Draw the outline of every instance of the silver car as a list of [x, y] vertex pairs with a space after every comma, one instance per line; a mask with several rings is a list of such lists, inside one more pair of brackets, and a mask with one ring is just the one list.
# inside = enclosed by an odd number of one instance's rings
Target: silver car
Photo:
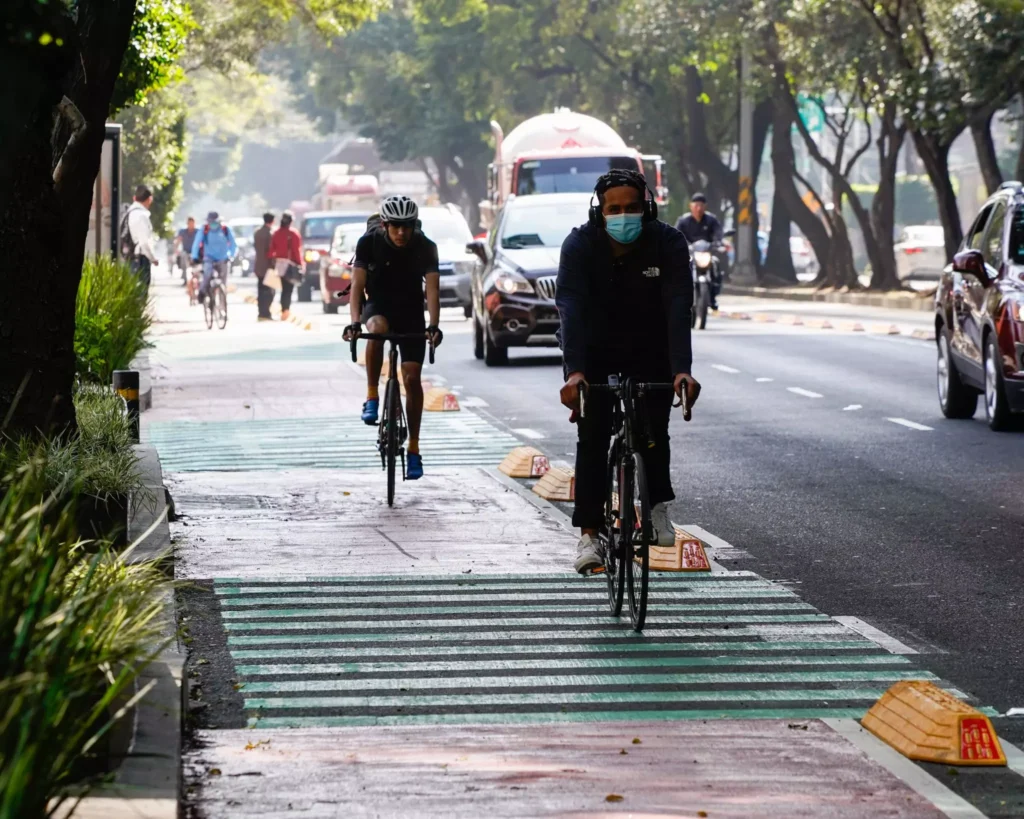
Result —
[[441, 307], [462, 307], [466, 318], [472, 316], [470, 277], [478, 259], [465, 248], [473, 239], [469, 226], [459, 209], [451, 204], [438, 207], [422, 207], [419, 212], [423, 234], [438, 245]]

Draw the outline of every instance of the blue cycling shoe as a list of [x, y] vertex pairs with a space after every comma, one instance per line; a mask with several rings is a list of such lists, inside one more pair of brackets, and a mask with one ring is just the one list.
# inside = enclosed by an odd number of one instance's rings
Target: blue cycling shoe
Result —
[[423, 467], [423, 463], [421, 455], [417, 453], [408, 453], [407, 458], [407, 465], [406, 476], [407, 480], [417, 480], [423, 476], [424, 472]]
[[368, 399], [363, 405], [361, 416], [361, 420], [368, 425], [375, 425], [378, 423], [379, 399]]

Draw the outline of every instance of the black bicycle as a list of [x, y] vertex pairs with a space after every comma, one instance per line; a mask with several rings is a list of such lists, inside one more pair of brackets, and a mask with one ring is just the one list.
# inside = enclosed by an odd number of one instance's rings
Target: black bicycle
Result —
[[215, 320], [218, 328], [222, 330], [226, 327], [228, 317], [227, 312], [226, 290], [221, 273], [221, 264], [226, 266], [227, 262], [221, 263], [215, 262], [213, 268], [212, 275], [206, 295], [203, 301], [204, 316], [207, 328], [212, 329]]
[[[395, 491], [397, 463], [401, 461], [403, 482], [406, 478], [406, 465], [404, 445], [407, 437], [407, 432], [398, 379], [398, 354], [397, 343], [403, 341], [419, 341], [424, 339], [424, 333], [396, 334], [361, 333], [350, 340], [351, 353], [353, 362], [357, 362], [357, 343], [359, 339], [390, 342], [388, 357], [389, 372], [378, 430], [377, 446], [382, 462], [382, 466], [387, 472], [387, 502], [390, 508], [393, 504]], [[429, 353], [429, 363], [434, 364], [434, 344], [428, 339]]]
[[[650, 547], [655, 542], [642, 452], [652, 444], [644, 406], [644, 398], [649, 394], [674, 390], [674, 384], [638, 382], [619, 376], [610, 376], [606, 384], [592, 384], [580, 389], [580, 417], [585, 417], [586, 393], [591, 392], [608, 392], [614, 397], [612, 420], [613, 433], [606, 464], [606, 496], [603, 522], [597, 534], [605, 555], [604, 569], [607, 579], [610, 610], [613, 616], [620, 615], [627, 579], [627, 566], [630, 616], [634, 631], [642, 631], [645, 622], [648, 596]], [[690, 415], [685, 396], [682, 404], [685, 417]]]

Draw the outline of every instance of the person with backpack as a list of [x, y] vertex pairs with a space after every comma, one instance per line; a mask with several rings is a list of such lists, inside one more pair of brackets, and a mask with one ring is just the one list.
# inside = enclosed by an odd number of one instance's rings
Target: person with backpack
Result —
[[288, 210], [281, 215], [279, 228], [271, 236], [268, 257], [275, 265], [276, 271], [281, 281], [281, 294], [280, 299], [281, 313], [280, 317], [283, 322], [289, 318], [292, 293], [296, 282], [302, 280], [301, 274], [304, 268], [301, 234], [292, 226], [293, 216]]
[[133, 201], [123, 217], [119, 232], [121, 255], [129, 260], [132, 271], [144, 285], [147, 291], [151, 281], [151, 267], [160, 265], [153, 246], [154, 237], [149, 210], [152, 204], [153, 194], [146, 185], [138, 185], [135, 191]]
[[199, 294], [200, 302], [205, 298], [215, 267], [220, 274], [222, 281], [226, 282], [231, 259], [237, 254], [237, 245], [232, 231], [227, 225], [220, 223], [218, 212], [212, 211], [207, 216], [206, 224], [196, 235], [192, 249], [191, 255], [194, 262], [203, 262], [203, 273]]

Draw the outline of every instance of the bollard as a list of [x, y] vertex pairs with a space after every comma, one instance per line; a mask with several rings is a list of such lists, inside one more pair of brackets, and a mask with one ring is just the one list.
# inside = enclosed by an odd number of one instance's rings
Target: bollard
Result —
[[139, 426], [140, 404], [139, 395], [140, 379], [138, 371], [130, 370], [114, 370], [113, 375], [112, 386], [116, 393], [125, 401], [128, 417], [131, 423], [133, 439], [135, 443], [139, 443]]

